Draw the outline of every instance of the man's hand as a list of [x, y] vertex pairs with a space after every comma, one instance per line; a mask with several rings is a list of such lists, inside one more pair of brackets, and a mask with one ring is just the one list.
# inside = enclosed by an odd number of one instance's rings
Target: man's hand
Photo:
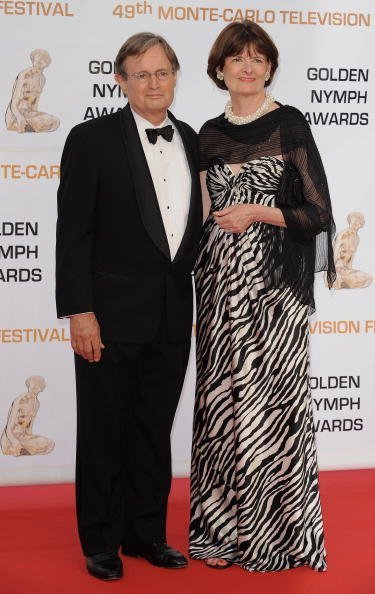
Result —
[[258, 220], [258, 211], [259, 205], [251, 204], [237, 204], [213, 213], [214, 218], [219, 227], [225, 231], [233, 233], [243, 233], [250, 225]]
[[99, 362], [101, 357], [101, 349], [105, 348], [101, 341], [100, 332], [100, 328], [94, 313], [74, 314], [70, 319], [70, 325], [71, 345], [75, 353], [88, 360], [90, 363], [95, 362]]

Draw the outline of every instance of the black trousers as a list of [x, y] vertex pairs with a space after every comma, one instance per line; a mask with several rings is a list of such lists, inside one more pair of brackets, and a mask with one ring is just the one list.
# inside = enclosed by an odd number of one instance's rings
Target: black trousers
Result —
[[76, 506], [79, 534], [83, 551], [86, 556], [106, 551], [149, 542], [166, 540], [166, 511], [171, 482], [171, 465], [170, 434], [185, 375], [190, 349], [190, 339], [177, 343], [168, 342], [164, 322], [153, 341], [146, 344], [130, 344], [118, 343], [106, 344], [100, 363], [89, 363], [81, 357], [75, 355], [77, 400]]

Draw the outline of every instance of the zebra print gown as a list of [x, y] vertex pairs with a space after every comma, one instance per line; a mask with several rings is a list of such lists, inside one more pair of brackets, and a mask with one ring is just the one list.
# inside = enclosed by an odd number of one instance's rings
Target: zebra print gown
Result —
[[[210, 216], [206, 222], [195, 274], [197, 302], [197, 394], [194, 417], [191, 483], [190, 557], [197, 559], [213, 557], [229, 560], [250, 571], [275, 571], [307, 565], [321, 572], [326, 568], [309, 379], [307, 306], [300, 304], [289, 289], [266, 289], [262, 280], [262, 222], [254, 224], [243, 234], [225, 233]], [[234, 204], [250, 202], [272, 206], [284, 164], [278, 157], [263, 157], [245, 163], [236, 176], [226, 163], [211, 165], [207, 172], [207, 185], [212, 202], [212, 210], [219, 210]]]

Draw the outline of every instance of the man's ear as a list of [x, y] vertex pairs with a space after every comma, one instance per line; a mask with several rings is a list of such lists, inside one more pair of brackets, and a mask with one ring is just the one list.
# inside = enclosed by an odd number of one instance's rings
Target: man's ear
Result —
[[124, 77], [119, 74], [115, 74], [114, 76], [115, 80], [120, 87], [125, 96], [127, 95], [127, 82], [124, 78]]

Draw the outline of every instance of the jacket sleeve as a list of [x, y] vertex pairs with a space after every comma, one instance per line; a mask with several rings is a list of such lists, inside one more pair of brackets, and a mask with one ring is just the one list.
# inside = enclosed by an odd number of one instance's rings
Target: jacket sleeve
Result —
[[83, 135], [82, 127], [78, 126], [72, 129], [66, 141], [61, 160], [61, 178], [57, 196], [58, 215], [56, 233], [56, 296], [57, 316], [61, 317], [83, 312], [94, 311], [92, 287], [93, 249], [94, 235], [94, 221], [95, 207], [99, 185], [98, 180], [98, 170], [92, 157], [89, 145]]

